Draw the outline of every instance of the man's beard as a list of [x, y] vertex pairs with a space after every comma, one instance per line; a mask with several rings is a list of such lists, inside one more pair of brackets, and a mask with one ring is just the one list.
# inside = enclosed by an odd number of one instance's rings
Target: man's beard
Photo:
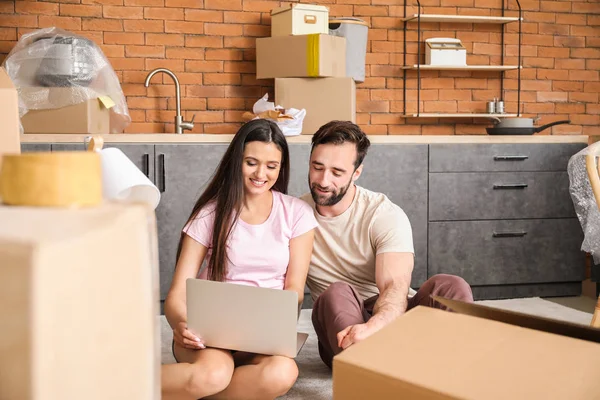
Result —
[[310, 185], [310, 189], [311, 195], [316, 205], [321, 206], [332, 206], [340, 202], [347, 192], [349, 188], [352, 183], [351, 179], [346, 186], [339, 189], [339, 191], [331, 191], [331, 196], [325, 196], [320, 194], [316, 192], [316, 188], [327, 189], [321, 187], [315, 183]]

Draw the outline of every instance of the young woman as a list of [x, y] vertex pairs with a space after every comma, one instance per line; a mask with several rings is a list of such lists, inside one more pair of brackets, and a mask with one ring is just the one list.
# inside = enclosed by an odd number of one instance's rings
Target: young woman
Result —
[[[207, 348], [200, 338], [187, 328], [185, 283], [188, 278], [200, 278], [262, 287], [297, 291], [300, 304], [303, 299], [304, 287], [312, 250], [314, 229], [317, 225], [312, 209], [302, 200], [286, 195], [289, 178], [289, 153], [286, 139], [275, 123], [261, 119], [248, 122], [235, 135], [207, 188], [196, 203], [188, 221], [183, 229], [173, 281], [165, 303], [165, 313], [174, 335], [173, 353], [179, 363], [162, 366], [162, 399], [196, 399], [209, 397], [229, 399], [273, 399], [286, 393], [296, 381], [298, 370], [294, 360], [286, 357], [261, 355]], [[206, 257], [207, 268], [198, 273]]]

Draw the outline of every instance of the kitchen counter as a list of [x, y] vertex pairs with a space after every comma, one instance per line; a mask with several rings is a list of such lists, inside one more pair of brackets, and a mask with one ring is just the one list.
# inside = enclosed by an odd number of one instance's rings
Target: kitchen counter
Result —
[[[453, 143], [562, 143], [588, 143], [589, 137], [585, 135], [539, 135], [502, 136], [474, 135], [369, 135], [370, 143], [404, 143], [408, 144]], [[234, 135], [208, 134], [110, 134], [101, 135], [106, 143], [169, 143], [173, 144], [180, 143], [229, 143]], [[22, 143], [83, 143], [85, 138], [91, 135], [63, 134], [23, 134], [19, 137]], [[310, 143], [311, 135], [287, 137], [289, 143]]]

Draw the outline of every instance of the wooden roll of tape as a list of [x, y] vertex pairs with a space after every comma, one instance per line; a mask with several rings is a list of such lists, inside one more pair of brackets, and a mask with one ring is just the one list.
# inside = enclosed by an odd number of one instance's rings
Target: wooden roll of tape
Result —
[[5, 155], [0, 173], [0, 199], [7, 205], [61, 207], [94, 206], [102, 203], [102, 175], [100, 155], [95, 152], [41, 152], [16, 155]]

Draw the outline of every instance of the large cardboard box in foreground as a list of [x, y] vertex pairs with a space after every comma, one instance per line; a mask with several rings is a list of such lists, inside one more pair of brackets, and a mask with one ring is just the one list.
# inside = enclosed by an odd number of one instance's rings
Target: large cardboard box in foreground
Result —
[[2, 164], [2, 155], [9, 153], [20, 153], [19, 124], [18, 95], [15, 87], [4, 68], [0, 68], [0, 120], [1, 124], [0, 135], [0, 169]]
[[346, 38], [321, 34], [311, 34], [309, 35], [283, 36], [260, 38], [256, 39], [256, 79], [295, 77], [346, 77]]
[[281, 78], [275, 79], [275, 103], [285, 108], [306, 109], [307, 113], [303, 122], [302, 134], [313, 134], [324, 124], [333, 120], [356, 121], [356, 86], [354, 80], [348, 76], [341, 78]]
[[[110, 133], [110, 110], [106, 108], [99, 99], [88, 99], [73, 105], [52, 109], [34, 110], [30, 110], [20, 119], [25, 133], [40, 134], [106, 134]], [[36, 90], [48, 95], [48, 102], [56, 104], [68, 104], [73, 96], [79, 96], [74, 89], [62, 87], [46, 88], [33, 88], [24, 88], [20, 91], [22, 95], [27, 92], [35, 93]]]
[[348, 399], [487, 399], [600, 399], [600, 331], [589, 327], [495, 309], [478, 305], [445, 300], [458, 314], [420, 306], [408, 312], [380, 331], [336, 356], [333, 362], [333, 392], [335, 400]]
[[109, 203], [98, 207], [73, 209], [0, 206], [0, 399], [39, 400], [78, 400], [83, 399], [106, 400], [147, 400], [160, 398], [160, 367], [158, 277], [155, 217], [152, 210], [142, 205], [122, 205]]

